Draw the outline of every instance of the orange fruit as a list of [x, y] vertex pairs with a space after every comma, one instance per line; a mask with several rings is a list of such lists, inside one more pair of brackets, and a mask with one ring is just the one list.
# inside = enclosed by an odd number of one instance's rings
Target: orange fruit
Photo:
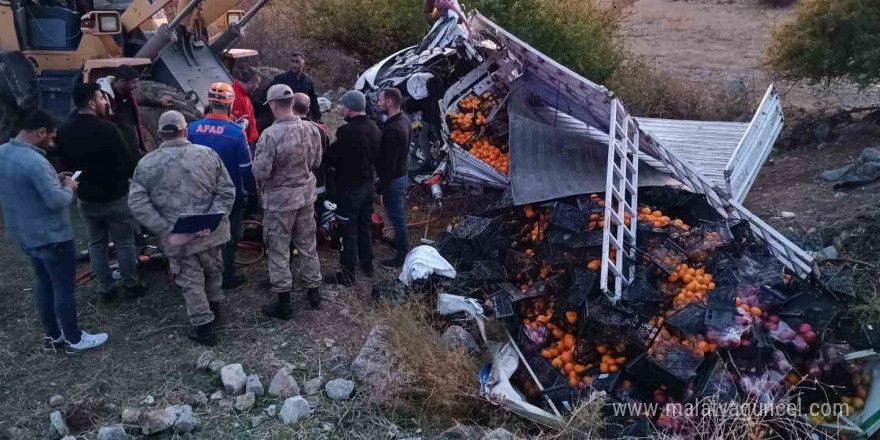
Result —
[[607, 351], [607, 347], [603, 345], [600, 345], [596, 346], [596, 351], [601, 354], [605, 354]]
[[567, 351], [562, 353], [559, 357], [563, 364], [567, 364], [572, 362], [572, 353]]
[[565, 314], [567, 322], [571, 324], [575, 324], [577, 321], [577, 316], [578, 318], [577, 312], [573, 311], [566, 311]]
[[609, 372], [609, 368], [608, 365], [603, 363], [603, 364], [600, 365], [600, 372], [603, 373], [607, 373]]
[[553, 358], [553, 354], [551, 350], [546, 349], [541, 351], [541, 356], [546, 359], [551, 359]]
[[761, 309], [757, 307], [751, 307], [750, 312], [752, 314], [756, 316], [760, 316], [762, 313]]
[[569, 362], [570, 363], [565, 363], [563, 369], [566, 373], [573, 373], [574, 371], [574, 364]]
[[554, 338], [558, 339], [562, 339], [564, 335], [564, 333], [561, 329], [557, 328], [552, 330], [552, 334]]
[[581, 373], [587, 370], [586, 366], [578, 364], [577, 363], [574, 367], [574, 372], [577, 373]]
[[702, 352], [706, 353], [709, 349], [709, 344], [705, 341], [701, 341], [698, 343], [698, 347]]
[[609, 372], [614, 373], [619, 371], [619, 367], [616, 365], [610, 365], [608, 368]]

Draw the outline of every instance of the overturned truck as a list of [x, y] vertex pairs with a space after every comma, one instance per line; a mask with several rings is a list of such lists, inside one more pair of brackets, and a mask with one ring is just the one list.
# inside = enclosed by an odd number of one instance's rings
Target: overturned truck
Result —
[[[838, 435], [871, 436], [880, 428], [880, 392], [872, 381], [879, 336], [871, 326], [847, 318], [841, 305], [855, 298], [852, 269], [842, 265], [823, 275], [811, 256], [741, 205], [783, 126], [780, 96], [771, 85], [750, 123], [685, 121], [633, 117], [615, 94], [560, 65], [481, 15], [468, 16], [470, 33], [453, 14], [438, 21], [422, 45], [401, 51], [374, 67], [358, 86], [369, 94], [387, 86], [403, 88], [425, 140], [439, 132], [431, 151], [442, 151], [448, 182], [493, 195], [490, 205], [463, 218], [436, 246], [460, 273], [449, 290], [478, 299], [503, 326], [509, 339], [492, 351], [494, 361], [481, 372], [482, 393], [489, 399], [537, 422], [559, 427], [569, 412], [604, 391], [607, 438], [653, 437], [657, 431], [693, 436], [707, 424], [744, 423], [740, 417], [707, 419], [683, 412], [682, 405], [703, 400], [763, 404], [794, 403], [795, 409], [780, 416], [788, 421], [769, 428], [782, 438]], [[615, 414], [612, 404], [656, 403], [635, 413]], [[425, 117], [421, 112], [437, 102], [440, 118]], [[427, 65], [446, 66], [443, 75]], [[419, 144], [420, 161], [429, 154]]]

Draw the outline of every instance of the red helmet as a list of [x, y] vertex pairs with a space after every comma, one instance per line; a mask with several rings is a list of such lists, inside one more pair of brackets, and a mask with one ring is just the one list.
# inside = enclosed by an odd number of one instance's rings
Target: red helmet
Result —
[[234, 90], [230, 84], [221, 82], [212, 83], [208, 96], [208, 100], [211, 102], [215, 102], [223, 104], [231, 104], [235, 98]]

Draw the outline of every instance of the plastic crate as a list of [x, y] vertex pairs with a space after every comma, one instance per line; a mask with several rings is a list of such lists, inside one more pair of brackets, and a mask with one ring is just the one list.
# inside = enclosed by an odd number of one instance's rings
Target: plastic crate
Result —
[[671, 240], [667, 240], [662, 247], [654, 251], [649, 251], [651, 260], [657, 267], [668, 275], [674, 274], [679, 265], [687, 259], [687, 255], [682, 249]]
[[832, 294], [845, 296], [855, 300], [856, 296], [855, 285], [853, 277], [853, 270], [848, 266], [843, 266], [831, 276], [825, 276], [824, 280], [825, 286]]
[[490, 300], [492, 301], [494, 312], [494, 316], [498, 319], [502, 319], [514, 316], [515, 314], [512, 301], [508, 292], [501, 290], [491, 295]]
[[514, 250], [508, 250], [505, 256], [504, 267], [509, 275], [514, 279], [520, 276], [526, 276], [537, 267], [537, 263], [534, 257]]
[[491, 214], [499, 214], [515, 207], [512, 194], [512, 188], [508, 185], [504, 190], [492, 204], [487, 208], [485, 212]]
[[470, 271], [459, 273], [456, 278], [459, 282], [470, 283], [499, 282], [508, 281], [510, 278], [504, 269], [497, 261], [491, 260], [484, 260], [480, 261], [475, 261]]
[[742, 257], [739, 262], [738, 268], [738, 276], [742, 282], [764, 285], [774, 285], [783, 280], [784, 270], [784, 265], [770, 254], [749, 254]]
[[636, 244], [639, 249], [645, 249], [662, 246], [669, 238], [668, 231], [664, 229], [654, 228], [650, 223], [644, 222], [638, 222], [637, 225], [636, 240]]
[[766, 286], [761, 286], [760, 301], [763, 308], [768, 310], [773, 309], [785, 303], [787, 296], [782, 292], [772, 287], [764, 285]]
[[523, 352], [523, 355], [542, 387], [552, 387], [560, 375], [559, 370], [553, 367], [547, 360], [540, 356], [540, 352], [531, 352], [529, 353]]
[[710, 357], [707, 366], [708, 373], [702, 375], [695, 384], [695, 396], [697, 400], [704, 399], [712, 399], [718, 402], [736, 402], [739, 398], [739, 393], [738, 388], [731, 375], [726, 369], [723, 363], [718, 360], [717, 357]]
[[637, 274], [632, 284], [625, 289], [622, 295], [621, 300], [628, 305], [633, 306], [645, 306], [665, 302], [666, 298], [656, 289], [651, 284], [644, 273]]
[[691, 303], [667, 318], [664, 322], [669, 326], [688, 335], [697, 335], [702, 334], [705, 330], [705, 322], [706, 308], [697, 304]]
[[755, 372], [760, 373], [766, 368], [772, 365], [774, 359], [773, 355], [775, 347], [769, 335], [764, 329], [759, 326], [751, 326], [751, 345], [729, 350], [730, 355], [737, 370], [743, 373]]
[[564, 230], [577, 233], [586, 229], [587, 223], [589, 218], [589, 214], [575, 207], [565, 203], [560, 202], [556, 202], [553, 207], [552, 213], [549, 218], [549, 228]]
[[719, 329], [724, 329], [734, 324], [734, 320], [736, 316], [736, 307], [735, 300], [736, 296], [735, 285], [726, 284], [713, 290], [707, 292], [708, 297], [704, 323], [708, 327]]
[[839, 304], [827, 298], [814, 296], [807, 292], [803, 292], [789, 297], [782, 306], [779, 316], [788, 323], [791, 327], [796, 329], [799, 325], [805, 322], [810, 323], [815, 329], [820, 329], [830, 324], [833, 320], [840, 310]]
[[682, 347], [673, 346], [667, 349], [660, 361], [655, 356], [641, 355], [635, 362], [635, 374], [640, 380], [655, 387], [666, 386], [666, 393], [678, 400], [684, 400], [687, 396], [689, 389], [689, 384], [697, 379], [701, 371], [701, 367], [710, 357], [699, 358], [694, 356], [693, 351]]

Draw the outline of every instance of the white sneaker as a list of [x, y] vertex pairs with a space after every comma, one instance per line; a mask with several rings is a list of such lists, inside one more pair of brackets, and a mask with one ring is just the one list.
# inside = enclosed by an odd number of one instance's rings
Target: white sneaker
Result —
[[69, 354], [73, 354], [78, 353], [101, 346], [108, 340], [108, 335], [105, 333], [101, 333], [93, 335], [82, 330], [82, 334], [80, 342], [76, 344], [67, 343], [67, 348], [66, 352]]
[[45, 336], [43, 340], [43, 350], [47, 352], [54, 352], [60, 350], [64, 348], [64, 344], [66, 340], [64, 336], [63, 329], [60, 336], [56, 339], [50, 338], [52, 337]]

